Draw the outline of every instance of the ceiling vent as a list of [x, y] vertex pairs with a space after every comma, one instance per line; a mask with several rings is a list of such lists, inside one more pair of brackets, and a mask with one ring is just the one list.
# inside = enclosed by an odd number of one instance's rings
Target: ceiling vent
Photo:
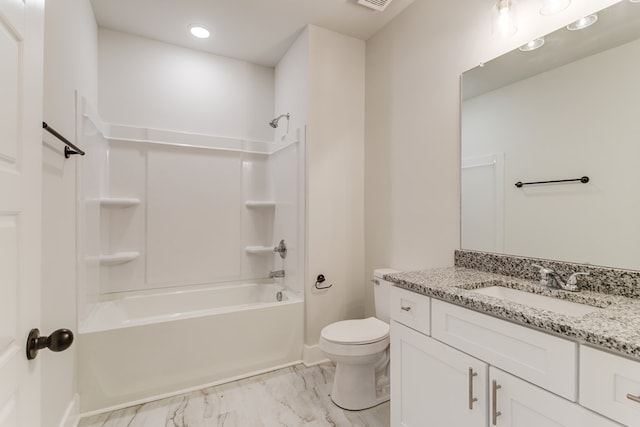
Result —
[[389, 4], [393, 0], [358, 0], [358, 4], [362, 5], [375, 10], [380, 11], [384, 11]]

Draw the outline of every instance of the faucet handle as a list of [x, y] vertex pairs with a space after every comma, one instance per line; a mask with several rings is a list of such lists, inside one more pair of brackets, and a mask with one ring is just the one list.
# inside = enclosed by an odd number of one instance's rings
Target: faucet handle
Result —
[[532, 264], [532, 267], [537, 268], [538, 268], [541, 276], [540, 280], [540, 284], [546, 286], [548, 286], [550, 281], [550, 275], [555, 272], [554, 271], [545, 267], [536, 264]]
[[582, 275], [583, 275], [587, 276], [591, 274], [587, 272], [578, 272], [574, 273], [569, 277], [567, 281], [567, 285], [576, 285], [577, 283], [577, 276]]
[[544, 275], [553, 273], [553, 270], [547, 268], [540, 265], [534, 264], [532, 264], [532, 267], [537, 268], [538, 268], [541, 274]]

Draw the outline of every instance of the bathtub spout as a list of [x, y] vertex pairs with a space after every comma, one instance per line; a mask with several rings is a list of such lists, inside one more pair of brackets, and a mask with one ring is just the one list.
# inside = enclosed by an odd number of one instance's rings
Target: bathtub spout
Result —
[[269, 277], [270, 279], [275, 278], [280, 278], [285, 277], [285, 271], [283, 270], [277, 270], [273, 271], [270, 271], [269, 273]]

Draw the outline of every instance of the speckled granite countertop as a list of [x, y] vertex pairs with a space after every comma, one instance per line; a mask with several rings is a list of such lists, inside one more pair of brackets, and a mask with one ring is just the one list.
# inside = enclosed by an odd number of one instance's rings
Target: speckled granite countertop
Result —
[[[594, 345], [640, 359], [640, 299], [636, 299], [588, 291], [572, 292], [552, 289], [540, 285], [533, 281], [458, 267], [389, 274], [383, 277], [400, 287], [518, 323], [534, 327], [585, 343]], [[470, 290], [495, 285], [497, 280], [503, 286], [599, 307], [595, 312], [579, 317], [560, 314], [476, 293]]]

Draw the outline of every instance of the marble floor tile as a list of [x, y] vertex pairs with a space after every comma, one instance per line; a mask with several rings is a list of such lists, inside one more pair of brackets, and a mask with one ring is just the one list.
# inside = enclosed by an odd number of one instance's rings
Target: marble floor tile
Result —
[[299, 365], [178, 396], [82, 419], [78, 427], [283, 427], [352, 427], [390, 427], [389, 402], [364, 411], [344, 411], [331, 401], [330, 394], [335, 367], [329, 363], [308, 368]]

